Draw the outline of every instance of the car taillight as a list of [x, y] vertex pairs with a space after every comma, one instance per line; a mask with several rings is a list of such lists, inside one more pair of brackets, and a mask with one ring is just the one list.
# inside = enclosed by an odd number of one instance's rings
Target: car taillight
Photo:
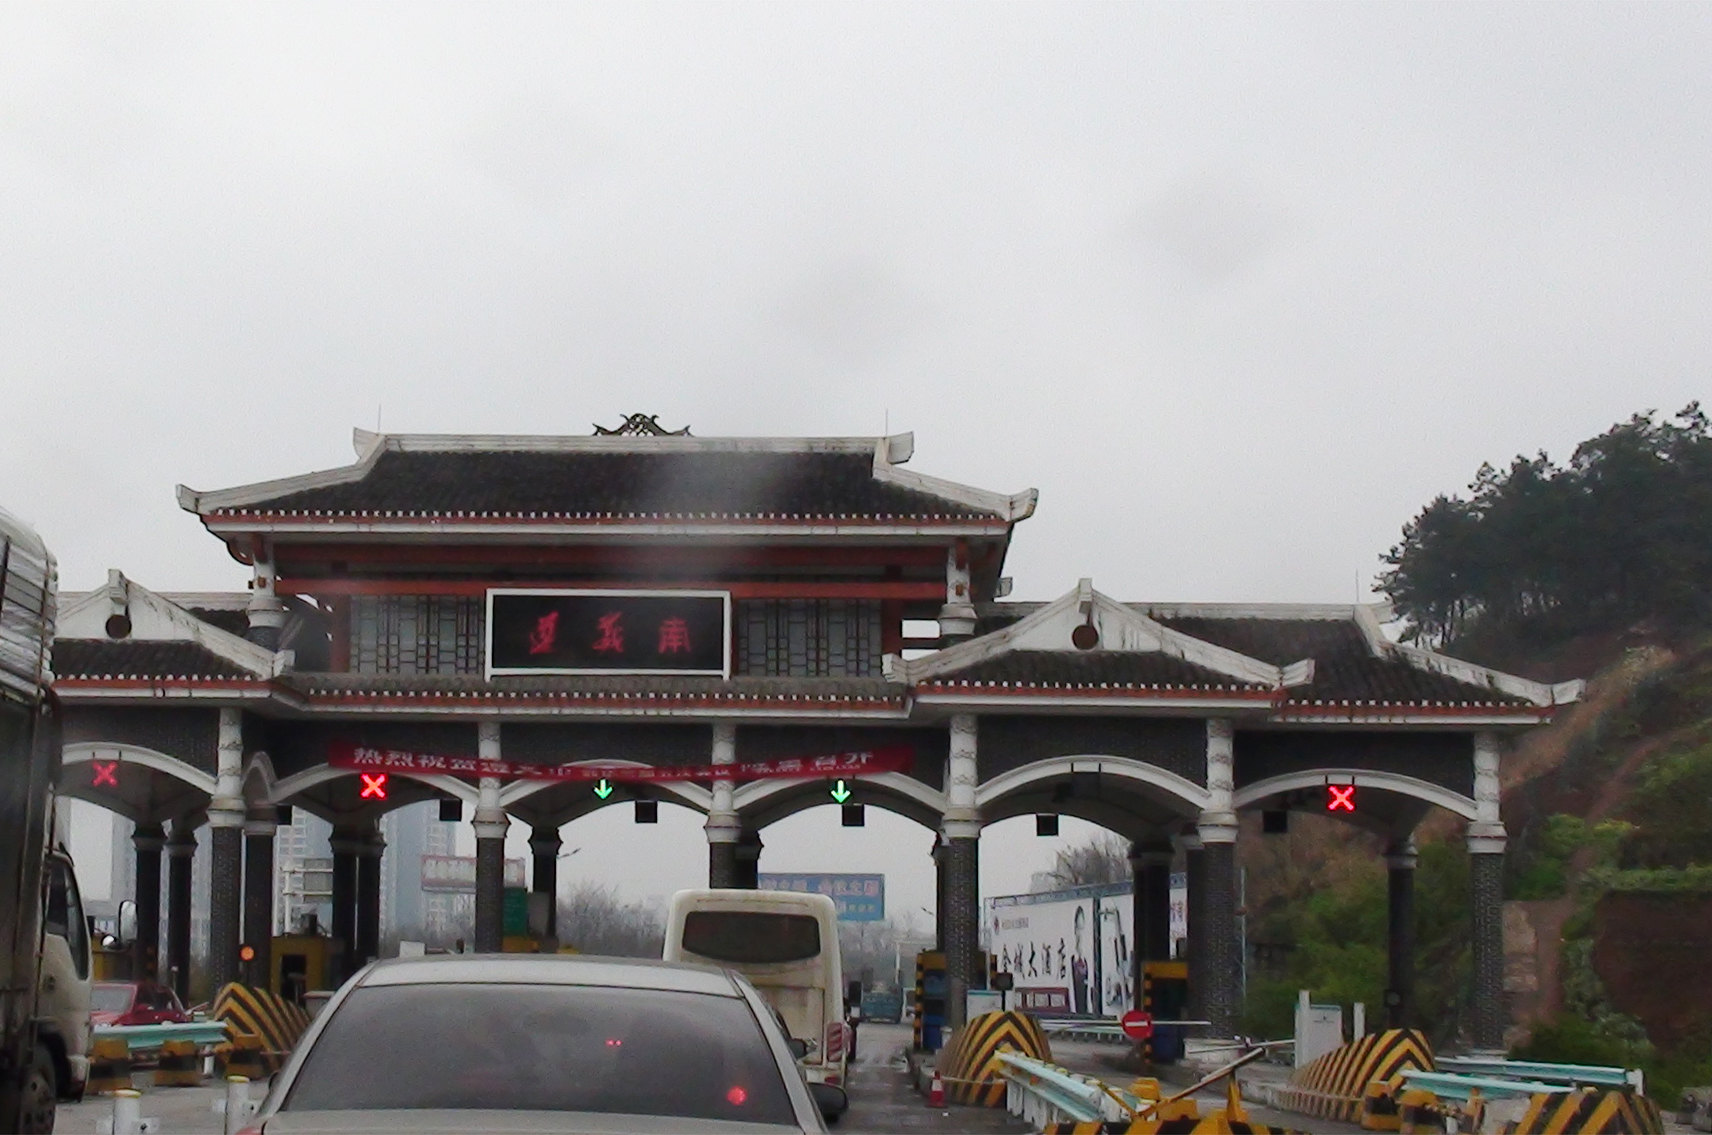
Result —
[[826, 1063], [835, 1063], [841, 1060], [845, 1049], [845, 1031], [847, 1027], [842, 1021], [835, 1021], [828, 1024], [825, 1031], [825, 1038], [823, 1047], [824, 1059]]

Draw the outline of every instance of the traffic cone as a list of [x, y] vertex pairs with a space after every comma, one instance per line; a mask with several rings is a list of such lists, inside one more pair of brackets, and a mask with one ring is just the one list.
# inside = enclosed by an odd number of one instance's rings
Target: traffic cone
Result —
[[932, 1108], [942, 1108], [946, 1106], [946, 1099], [944, 1085], [937, 1068], [933, 1075], [928, 1095], [928, 1106]]

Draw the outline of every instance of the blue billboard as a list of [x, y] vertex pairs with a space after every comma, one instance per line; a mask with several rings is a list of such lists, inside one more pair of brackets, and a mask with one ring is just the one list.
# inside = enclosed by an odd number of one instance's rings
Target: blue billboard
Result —
[[876, 874], [762, 873], [758, 877], [758, 889], [824, 894], [832, 898], [837, 909], [837, 917], [842, 921], [882, 921], [884, 917], [884, 876]]

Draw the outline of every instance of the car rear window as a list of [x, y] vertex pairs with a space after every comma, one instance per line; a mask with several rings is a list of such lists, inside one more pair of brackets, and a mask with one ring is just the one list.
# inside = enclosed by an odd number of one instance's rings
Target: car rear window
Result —
[[339, 1004], [311, 1048], [281, 1107], [286, 1111], [361, 1109], [482, 1109], [592, 1112], [717, 1119], [793, 1125], [796, 1121], [778, 1064], [748, 1003], [738, 998], [655, 990], [585, 986], [450, 983], [357, 988]]
[[815, 917], [795, 914], [737, 911], [693, 910], [686, 913], [682, 938], [682, 949], [699, 957], [733, 963], [766, 964], [791, 962], [816, 957], [821, 951], [820, 924]]
[[129, 1009], [132, 999], [133, 987], [126, 985], [111, 985], [95, 984], [91, 994], [91, 1006], [94, 1011], [100, 1012], [123, 1013]]

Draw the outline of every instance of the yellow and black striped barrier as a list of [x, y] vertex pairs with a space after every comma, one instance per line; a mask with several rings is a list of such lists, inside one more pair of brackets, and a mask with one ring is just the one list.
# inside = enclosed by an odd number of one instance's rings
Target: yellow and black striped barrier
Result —
[[1663, 1115], [1656, 1102], [1643, 1095], [1628, 1091], [1585, 1088], [1562, 1093], [1542, 1093], [1531, 1096], [1525, 1109], [1517, 1120], [1503, 1125], [1505, 1135], [1636, 1135], [1660, 1135], [1664, 1130]]
[[301, 1007], [267, 990], [231, 983], [220, 990], [214, 1001], [210, 1016], [228, 1023], [233, 1042], [216, 1050], [218, 1075], [237, 1074], [260, 1080], [281, 1068], [309, 1023], [309, 1016]]
[[187, 1040], [166, 1040], [162, 1044], [153, 1074], [153, 1084], [158, 1087], [171, 1086], [199, 1086], [203, 1081], [201, 1048], [197, 1043]]
[[131, 1063], [129, 1044], [123, 1038], [97, 1037], [93, 1043], [90, 1055], [90, 1066], [85, 1088], [86, 1093], [107, 1093], [132, 1088]]
[[1050, 1060], [1049, 1043], [1037, 1020], [1028, 1014], [1012, 1011], [982, 1013], [955, 1031], [938, 1055], [935, 1066], [947, 1085], [947, 1093], [951, 1102], [972, 1106], [1004, 1107], [1007, 1086], [1002, 1065], [996, 1058], [1000, 1051], [1013, 1051], [1033, 1059]]
[[[1382, 1101], [1400, 1086], [1400, 1074], [1411, 1067], [1432, 1071], [1434, 1064], [1431, 1048], [1425, 1037], [1414, 1029], [1392, 1029], [1366, 1036], [1323, 1055], [1297, 1071], [1275, 1097], [1279, 1107], [1334, 1121], [1361, 1124], [1377, 1130], [1400, 1130], [1401, 1117], [1396, 1107]], [[1369, 1085], [1376, 1082], [1386, 1085], [1386, 1091], [1370, 1093]]]

